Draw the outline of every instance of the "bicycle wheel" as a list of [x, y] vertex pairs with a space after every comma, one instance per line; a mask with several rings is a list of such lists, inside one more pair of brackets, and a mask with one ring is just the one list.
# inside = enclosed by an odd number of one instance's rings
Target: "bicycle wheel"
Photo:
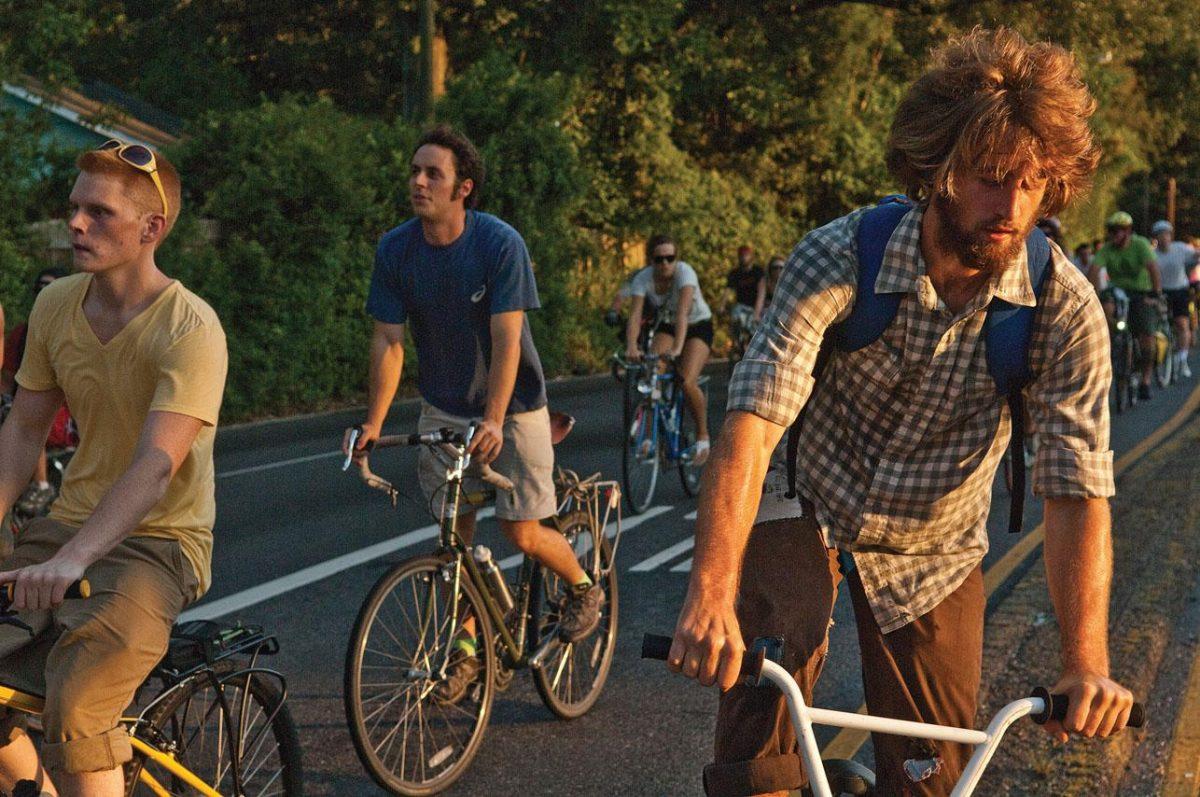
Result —
[[637, 514], [647, 509], [654, 497], [660, 465], [660, 456], [657, 430], [654, 422], [655, 404], [649, 397], [639, 400], [626, 402], [622, 464], [622, 478], [626, 500], [632, 513]]
[[[1170, 386], [1173, 382], [1174, 372], [1174, 335], [1163, 336], [1160, 332], [1156, 337], [1155, 343], [1156, 351], [1155, 380], [1158, 387], [1163, 388]], [[1165, 341], [1160, 339], [1165, 337]]]
[[[599, 569], [597, 573], [592, 545], [594, 538], [589, 513], [581, 510], [570, 514], [559, 521], [559, 528], [573, 546], [581, 565], [604, 588], [605, 600], [598, 628], [592, 635], [578, 643], [561, 645], [546, 661], [542, 668], [533, 670], [535, 685], [545, 705], [560, 718], [571, 719], [581, 716], [593, 706], [601, 693], [611, 667], [618, 631], [618, 595], [617, 570], [613, 565], [610, 545], [607, 539], [601, 539]], [[545, 607], [531, 606], [534, 617], [543, 610], [537, 625], [539, 639], [546, 633], [557, 633], [558, 609], [565, 597], [565, 589], [560, 578], [543, 568], [543, 589], [537, 593]]]
[[[440, 685], [458, 623], [453, 611], [453, 573], [447, 578], [451, 557], [428, 556], [411, 559], [392, 568], [376, 582], [359, 612], [347, 651], [344, 676], [344, 705], [352, 739], [361, 762], [376, 783], [395, 794], [411, 796], [435, 794], [449, 786], [463, 774], [477, 752], [487, 725], [494, 696], [495, 652], [490, 644], [479, 647], [484, 665], [461, 699], [452, 704], [438, 699], [435, 689]], [[479, 593], [463, 573], [458, 592], [458, 617], [475, 616], [477, 640], [491, 640], [492, 628]]]
[[1131, 406], [1132, 386], [1130, 377], [1132, 370], [1132, 351], [1129, 338], [1123, 334], [1114, 334], [1111, 341], [1112, 351], [1112, 365], [1113, 375], [1112, 379], [1113, 405], [1116, 412], [1120, 413]]
[[[299, 797], [304, 793], [300, 743], [294, 722], [273, 678], [258, 672], [239, 673], [234, 662], [226, 661], [215, 664], [216, 683], [205, 673], [194, 675], [166, 695], [146, 716], [150, 724], [161, 732], [175, 759], [220, 794], [236, 794], [252, 797], [282, 796]], [[144, 767], [171, 796], [192, 797], [197, 791], [165, 770], [148, 763], [139, 755], [127, 767], [127, 795], [141, 797], [159, 793], [137, 781]], [[238, 769], [241, 789], [236, 786], [230, 750], [240, 749]], [[222, 711], [222, 696], [229, 713]], [[231, 741], [231, 732], [238, 736]]]
[[[697, 466], [692, 463], [690, 457], [680, 457], [678, 463], [678, 469], [683, 490], [687, 496], [694, 497], [698, 491], [703, 465]], [[681, 433], [680, 440], [680, 450], [687, 453], [696, 441], [697, 429], [696, 420], [686, 405], [679, 408], [681, 413], [680, 424]], [[701, 377], [700, 387], [704, 397], [706, 407], [708, 402], [708, 387], [706, 377]]]

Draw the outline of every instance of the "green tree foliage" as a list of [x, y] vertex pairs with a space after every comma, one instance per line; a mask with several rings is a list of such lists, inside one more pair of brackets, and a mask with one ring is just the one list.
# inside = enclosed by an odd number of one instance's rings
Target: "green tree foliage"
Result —
[[[1092, 124], [1105, 153], [1091, 196], [1069, 208], [1063, 217], [1071, 243], [1100, 234], [1104, 218], [1120, 203], [1144, 224], [1164, 214], [1165, 178], [1178, 178], [1180, 231], [1200, 233], [1200, 34], [1194, 24], [1195, 0], [858, 0], [587, 0], [437, 0], [437, 26], [449, 52], [449, 86], [436, 114], [473, 136], [489, 165], [484, 205], [523, 233], [535, 262], [544, 309], [530, 317], [549, 372], [595, 370], [614, 341], [598, 319], [628, 268], [641, 264], [640, 243], [656, 231], [672, 233], [716, 306], [723, 306], [723, 276], [739, 243], [783, 254], [808, 230], [896, 188], [883, 164], [891, 113], [935, 45], [976, 25], [1011, 25], [1031, 38], [1053, 40], [1074, 52], [1100, 106]], [[0, 70], [104, 79], [188, 119], [191, 135], [181, 151], [188, 212], [163, 261], [214, 302], [231, 332], [231, 417], [309, 407], [354, 396], [364, 388], [367, 323], [362, 311], [373, 248], [380, 233], [408, 216], [404, 185], [415, 127], [407, 123], [415, 93], [416, 0], [294, 0], [270, 6], [245, 0], [102, 0], [81, 13], [81, 0], [0, 0]], [[61, 179], [22, 186], [23, 201], [0, 204], [0, 299], [11, 270], [22, 271], [20, 226], [64, 188]], [[0, 182], [54, 171], [37, 165], [36, 133], [1, 123]], [[215, 235], [195, 219], [213, 219]]]
[[412, 130], [344, 114], [327, 101], [287, 99], [248, 110], [203, 117], [178, 155], [192, 215], [211, 220], [217, 229], [211, 242], [185, 229], [160, 258], [165, 269], [179, 276], [213, 304], [226, 328], [230, 352], [228, 416], [292, 411], [358, 395], [363, 385], [369, 329], [363, 308], [376, 241], [396, 220], [397, 196], [405, 183]]

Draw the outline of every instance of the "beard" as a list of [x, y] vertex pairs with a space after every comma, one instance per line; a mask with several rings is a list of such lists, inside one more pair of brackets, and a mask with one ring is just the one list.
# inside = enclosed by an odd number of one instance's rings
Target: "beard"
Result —
[[[960, 208], [946, 197], [940, 195], [933, 198], [939, 209], [941, 221], [937, 229], [937, 239], [939, 248], [957, 255], [964, 264], [993, 274], [998, 273], [1013, 263], [1018, 256], [1035, 222], [1034, 218], [1013, 221], [997, 217], [971, 227], [963, 220]], [[1016, 231], [1007, 242], [994, 242], [989, 239], [988, 227], [1013, 226]]]

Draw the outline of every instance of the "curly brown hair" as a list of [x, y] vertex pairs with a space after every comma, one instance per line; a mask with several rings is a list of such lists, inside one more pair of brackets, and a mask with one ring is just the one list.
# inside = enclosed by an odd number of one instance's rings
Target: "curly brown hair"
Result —
[[911, 87], [896, 110], [887, 145], [886, 164], [913, 199], [924, 200], [936, 195], [955, 197], [955, 175], [966, 166], [998, 178], [1031, 164], [1048, 179], [1040, 215], [1054, 215], [1087, 191], [1101, 154], [1088, 124], [1097, 104], [1083, 81], [1074, 57], [1062, 47], [1045, 42], [1029, 43], [1018, 32], [1005, 28], [990, 30], [977, 27], [968, 34], [954, 38], [933, 52], [930, 67]]

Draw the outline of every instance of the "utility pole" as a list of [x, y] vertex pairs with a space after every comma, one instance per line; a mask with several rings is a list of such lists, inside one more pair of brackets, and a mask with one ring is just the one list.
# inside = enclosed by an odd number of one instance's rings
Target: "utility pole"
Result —
[[1176, 205], [1177, 183], [1175, 177], [1169, 177], [1167, 181], [1167, 220], [1174, 229], [1176, 216]]
[[418, 6], [420, 41], [421, 117], [424, 122], [431, 122], [434, 117], [435, 92], [434, 87], [434, 48], [435, 26], [434, 0], [419, 0]]

